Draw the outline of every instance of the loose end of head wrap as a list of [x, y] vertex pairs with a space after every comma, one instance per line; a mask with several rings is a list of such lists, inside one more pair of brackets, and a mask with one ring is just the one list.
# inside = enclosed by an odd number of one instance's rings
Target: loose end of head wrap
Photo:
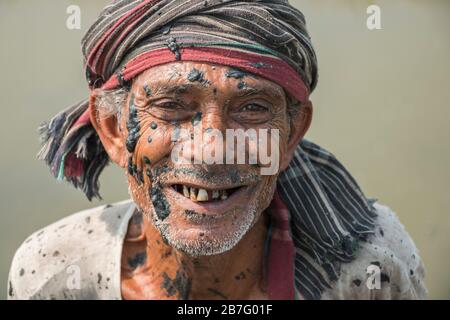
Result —
[[65, 180], [71, 183], [77, 188], [82, 190], [90, 201], [95, 197], [100, 198], [98, 177], [109, 161], [108, 155], [104, 149], [102, 144], [90, 122], [89, 115], [86, 111], [88, 107], [88, 101], [85, 100], [70, 107], [54, 116], [50, 121], [42, 124], [39, 129], [42, 144], [42, 148], [38, 154], [38, 159], [43, 160], [50, 168], [51, 173], [59, 180]]

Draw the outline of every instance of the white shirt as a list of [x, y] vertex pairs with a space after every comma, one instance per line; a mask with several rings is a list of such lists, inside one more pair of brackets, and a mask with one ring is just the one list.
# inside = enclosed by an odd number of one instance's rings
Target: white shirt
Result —
[[[103, 206], [87, 210], [71, 215], [32, 234], [20, 247], [15, 254], [10, 271], [8, 285], [8, 299], [110, 299], [121, 300], [121, 260], [123, 240], [126, 234], [129, 221], [136, 206], [130, 199], [110, 206]], [[375, 234], [368, 237], [367, 242], [362, 242], [353, 262], [342, 264], [340, 277], [331, 283], [331, 287], [322, 293], [321, 299], [424, 299], [427, 293], [424, 283], [424, 268], [416, 247], [395, 214], [388, 207], [375, 203], [378, 216]]]

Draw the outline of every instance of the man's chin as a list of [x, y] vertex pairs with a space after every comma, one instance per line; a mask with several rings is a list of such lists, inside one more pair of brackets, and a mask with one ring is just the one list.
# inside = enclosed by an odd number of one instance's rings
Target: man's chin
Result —
[[241, 215], [237, 220], [237, 216], [230, 215], [229, 219], [213, 219], [210, 217], [201, 216], [206, 220], [202, 222], [182, 219], [182, 221], [175, 221], [175, 214], [168, 218], [166, 221], [154, 220], [155, 227], [159, 230], [163, 239], [172, 247], [192, 257], [217, 255], [228, 251], [235, 247], [239, 242], [252, 227], [255, 221], [256, 210], [250, 210]]

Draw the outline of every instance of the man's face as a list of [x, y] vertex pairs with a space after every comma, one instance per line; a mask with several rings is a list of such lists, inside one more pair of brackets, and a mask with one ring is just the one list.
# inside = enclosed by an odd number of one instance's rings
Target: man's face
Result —
[[[222, 132], [225, 140], [225, 129], [254, 129], [258, 134], [266, 129], [269, 141], [274, 128], [279, 130], [279, 145], [272, 146], [268, 143], [265, 148], [277, 148], [281, 159], [285, 156], [290, 127], [286, 107], [286, 97], [283, 88], [268, 80], [229, 67], [192, 62], [178, 62], [152, 68], [134, 79], [126, 106], [121, 111], [120, 125], [128, 161], [127, 171], [130, 193], [135, 201], [170, 245], [192, 256], [219, 254], [234, 247], [258, 219], [270, 203], [276, 184], [277, 173], [273, 175], [261, 175], [261, 165], [247, 163], [243, 164], [217, 163], [210, 164], [194, 162], [195, 152], [188, 152], [182, 156], [186, 161], [182, 163], [173, 160], [173, 152], [183, 144], [192, 146], [198, 144], [193, 135], [212, 131]], [[202, 148], [215, 147], [218, 139], [206, 139], [200, 143]], [[251, 150], [255, 146], [246, 138], [246, 150]], [[180, 131], [185, 133], [182, 138]]]

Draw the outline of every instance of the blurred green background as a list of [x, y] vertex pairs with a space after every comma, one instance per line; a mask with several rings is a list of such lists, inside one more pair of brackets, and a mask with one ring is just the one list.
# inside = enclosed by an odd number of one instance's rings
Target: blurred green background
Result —
[[[315, 108], [314, 124], [307, 137], [334, 152], [354, 175], [368, 196], [375, 197], [395, 210], [417, 244], [425, 264], [427, 275], [426, 281], [430, 298], [450, 299], [450, 214], [450, 146], [448, 140], [450, 136], [450, 1], [391, 0], [379, 1], [345, 0], [301, 0], [291, 2], [305, 13], [319, 60], [319, 84], [312, 97]], [[124, 174], [115, 167], [108, 167], [101, 180], [104, 202], [89, 203], [80, 192], [63, 183], [57, 183], [50, 175], [46, 167], [35, 158], [39, 145], [36, 129], [40, 123], [68, 105], [87, 96], [86, 84], [83, 75], [80, 41], [87, 28], [108, 1], [18, 0], [0, 0], [0, 104], [2, 108], [0, 178], [0, 298], [6, 298], [7, 275], [14, 251], [30, 233], [60, 218], [83, 209], [128, 198]], [[381, 6], [382, 30], [369, 31], [366, 27], [366, 9], [371, 3]], [[67, 7], [73, 4], [81, 6], [82, 30], [66, 29]]]

